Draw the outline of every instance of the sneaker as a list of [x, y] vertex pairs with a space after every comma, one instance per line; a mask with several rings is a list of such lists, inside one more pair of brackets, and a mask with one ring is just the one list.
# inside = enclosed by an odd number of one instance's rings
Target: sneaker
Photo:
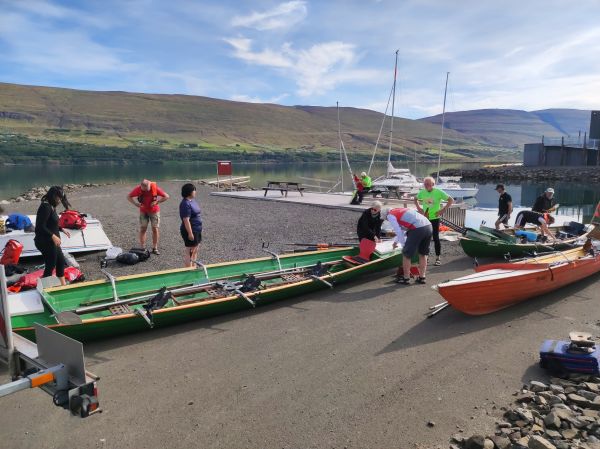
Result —
[[416, 279], [416, 283], [421, 284], [426, 284], [426, 278], [424, 277], [420, 277], [420, 276]]
[[160, 255], [160, 253], [158, 249], [157, 248], [153, 248], [151, 252], [153, 253], [151, 254]]
[[439, 266], [441, 265], [441, 261], [440, 257], [437, 257], [434, 263], [435, 266]]

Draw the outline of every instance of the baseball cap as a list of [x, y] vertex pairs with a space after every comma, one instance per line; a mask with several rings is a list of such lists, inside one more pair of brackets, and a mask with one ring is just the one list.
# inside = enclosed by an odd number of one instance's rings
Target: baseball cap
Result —
[[553, 188], [550, 188], [550, 187], [545, 190], [546, 193], [550, 193], [554, 194], [555, 193]]

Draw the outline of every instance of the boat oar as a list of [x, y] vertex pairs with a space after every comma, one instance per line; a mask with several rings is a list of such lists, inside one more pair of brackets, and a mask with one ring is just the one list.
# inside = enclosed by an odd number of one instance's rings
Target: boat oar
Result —
[[[105, 310], [115, 305], [130, 304], [134, 304], [148, 299], [154, 296], [157, 292], [153, 292], [148, 294], [143, 295], [111, 302], [107, 302], [95, 305], [81, 307], [71, 311], [78, 315]], [[170, 290], [173, 295], [181, 296], [200, 292], [212, 287], [217, 286], [232, 277], [229, 277], [202, 284], [189, 286]], [[304, 267], [302, 268], [292, 268], [252, 274], [258, 279], [266, 279], [285, 274], [305, 273], [312, 269], [312, 267]], [[323, 262], [324, 266], [332, 267], [341, 263], [341, 261]], [[230, 282], [236, 285], [242, 283], [243, 281]], [[245, 275], [239, 275], [234, 277], [240, 277]], [[243, 298], [248, 300], [247, 295]]]
[[428, 318], [432, 318], [443, 310], [450, 306], [451, 305], [447, 302], [443, 303], [441, 303], [441, 305], [430, 312], [425, 316]]
[[284, 243], [284, 245], [302, 246], [311, 247], [315, 247], [325, 249], [329, 248], [346, 247], [350, 247], [359, 246], [359, 243]]

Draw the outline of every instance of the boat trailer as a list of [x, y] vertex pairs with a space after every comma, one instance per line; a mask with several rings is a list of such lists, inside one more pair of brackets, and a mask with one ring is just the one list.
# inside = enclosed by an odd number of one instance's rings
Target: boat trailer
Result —
[[101, 411], [98, 400], [97, 385], [98, 377], [85, 370], [83, 344], [37, 323], [34, 324], [37, 344], [13, 332], [8, 302], [9, 298], [4, 267], [0, 264], [0, 362], [8, 365], [11, 382], [0, 384], [0, 398], [26, 389], [38, 387], [52, 396], [53, 403], [70, 411], [72, 415], [84, 418]]

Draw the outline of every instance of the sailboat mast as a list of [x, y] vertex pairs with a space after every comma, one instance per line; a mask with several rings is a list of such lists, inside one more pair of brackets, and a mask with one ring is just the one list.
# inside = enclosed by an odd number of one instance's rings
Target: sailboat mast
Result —
[[388, 161], [387, 159], [388, 164], [387, 166], [389, 171], [389, 166], [391, 162], [391, 157], [393, 134], [393, 130], [394, 118], [396, 90], [397, 74], [398, 56], [399, 50], [396, 50], [395, 55], [395, 59], [394, 78], [392, 91], [393, 93], [392, 98], [391, 121], [390, 135], [388, 153]]
[[[340, 149], [344, 159], [347, 165], [352, 183], [353, 188], [356, 188], [356, 184], [354, 180], [353, 173], [348, 158], [342, 138], [341, 131], [341, 126], [339, 108], [339, 102], [336, 102], [337, 113], [338, 119], [338, 131], [340, 143]], [[341, 164], [341, 171], [340, 175], [343, 179], [343, 161], [342, 158], [340, 162]], [[343, 187], [343, 181], [342, 182], [342, 189]], [[343, 193], [343, 188], [342, 191]]]
[[338, 123], [339, 148], [340, 156], [340, 174], [341, 190], [342, 194], [344, 192], [343, 177], [343, 157], [342, 150], [341, 129], [339, 111], [339, 102], [336, 102], [337, 117]]
[[449, 75], [450, 72], [447, 72], [446, 77], [443, 104], [443, 110], [441, 124], [441, 132], [439, 149], [438, 156], [438, 163], [436, 179], [436, 183], [439, 183], [439, 177], [441, 161], [441, 155], [443, 143], [443, 139], [445, 122], [445, 113], [446, 105], [447, 91]]

